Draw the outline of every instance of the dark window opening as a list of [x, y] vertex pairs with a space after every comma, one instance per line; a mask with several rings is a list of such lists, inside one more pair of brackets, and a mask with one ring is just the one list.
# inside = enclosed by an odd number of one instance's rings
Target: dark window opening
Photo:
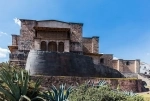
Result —
[[70, 38], [70, 33], [68, 32], [67, 34], [67, 38]]
[[147, 72], [144, 73], [147, 74]]
[[130, 62], [128, 61], [127, 60], [126, 65], [130, 65]]
[[104, 64], [104, 58], [102, 58], [101, 60], [100, 58], [100, 63], [103, 64]]

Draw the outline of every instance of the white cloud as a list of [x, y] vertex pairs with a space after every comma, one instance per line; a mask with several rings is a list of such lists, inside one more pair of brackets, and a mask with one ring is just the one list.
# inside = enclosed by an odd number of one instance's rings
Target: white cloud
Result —
[[8, 34], [4, 32], [1, 31], [0, 34], [0, 36], [7, 35], [8, 37]]
[[1, 48], [0, 46], [0, 58], [6, 58], [7, 54], [11, 52], [7, 49]]
[[147, 53], [148, 57], [150, 54], [150, 53]]
[[117, 57], [113, 57], [113, 60], [118, 60], [118, 58]]
[[17, 18], [12, 19], [14, 20], [14, 22], [20, 26], [21, 26], [21, 21]]

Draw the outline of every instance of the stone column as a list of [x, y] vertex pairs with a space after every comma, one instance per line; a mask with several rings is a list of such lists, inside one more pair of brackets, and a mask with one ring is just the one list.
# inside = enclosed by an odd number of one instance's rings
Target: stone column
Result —
[[49, 51], [49, 42], [51, 41], [47, 40], [46, 41], [47, 51]]
[[64, 52], [70, 52], [70, 45], [69, 40], [65, 40], [64, 45]]
[[39, 38], [34, 38], [34, 50], [40, 50], [41, 39]]
[[123, 65], [123, 59], [118, 59], [119, 61], [119, 65], [118, 63], [120, 73], [121, 72], [125, 72], [123, 70], [124, 66]]
[[137, 59], [135, 61], [135, 73], [139, 73], [140, 71], [140, 61], [141, 60]]
[[55, 41], [57, 45], [57, 52], [60, 52], [58, 50], [59, 46], [59, 42], [57, 41]]
[[136, 60], [135, 61], [135, 66], [134, 70], [135, 68], [135, 73], [137, 73], [137, 69]]
[[120, 71], [120, 60], [118, 58], [117, 65], [117, 70]]

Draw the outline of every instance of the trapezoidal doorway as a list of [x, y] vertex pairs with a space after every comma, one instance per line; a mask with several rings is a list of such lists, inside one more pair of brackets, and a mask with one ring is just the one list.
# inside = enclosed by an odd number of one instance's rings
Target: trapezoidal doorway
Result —
[[48, 45], [48, 51], [55, 52], [57, 52], [57, 43], [55, 42], [49, 42]]
[[47, 46], [45, 41], [42, 41], [41, 44], [41, 49], [42, 51], [46, 51], [47, 50]]

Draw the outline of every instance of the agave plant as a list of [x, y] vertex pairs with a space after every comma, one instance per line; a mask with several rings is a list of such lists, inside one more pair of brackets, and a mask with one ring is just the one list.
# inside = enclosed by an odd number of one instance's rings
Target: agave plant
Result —
[[47, 101], [41, 97], [36, 97], [32, 99], [31, 99], [28, 97], [24, 95], [22, 95], [19, 100], [20, 101], [25, 101], [23, 100], [32, 101], [38, 101], [36, 100], [40, 101], [38, 100], [43, 101]]
[[48, 101], [68, 101], [69, 94], [72, 92], [73, 88], [72, 86], [68, 87], [67, 91], [65, 88], [65, 85], [62, 84], [62, 86], [61, 84], [58, 90], [53, 84], [51, 88], [50, 86], [51, 92], [49, 89], [47, 92], [43, 92], [42, 97]]
[[137, 94], [132, 91], [123, 91], [122, 93], [128, 96], [137, 96]]
[[98, 86], [102, 87], [107, 85], [107, 82], [104, 80], [100, 80], [98, 84]]
[[90, 85], [94, 87], [102, 87], [107, 86], [107, 82], [105, 80], [101, 80], [96, 84], [93, 83], [95, 82], [91, 82], [90, 79], [87, 83], [86, 81], [86, 86]]
[[[6, 95], [5, 99], [9, 101], [21, 101], [21, 99], [25, 98], [29, 98], [28, 99], [30, 98], [26, 96], [28, 91], [29, 81], [30, 81], [29, 79], [29, 75], [27, 71], [23, 70], [17, 71], [14, 69], [15, 70], [11, 72], [5, 69], [5, 68], [2, 68], [1, 72], [0, 70], [0, 78], [3, 83], [4, 84], [0, 83], [0, 91], [5, 97]], [[35, 84], [35, 86], [31, 95], [30, 97], [31, 99], [33, 94], [34, 96], [34, 94], [37, 90], [40, 85], [41, 81], [38, 79]], [[2, 85], [5, 84], [5, 87]]]

